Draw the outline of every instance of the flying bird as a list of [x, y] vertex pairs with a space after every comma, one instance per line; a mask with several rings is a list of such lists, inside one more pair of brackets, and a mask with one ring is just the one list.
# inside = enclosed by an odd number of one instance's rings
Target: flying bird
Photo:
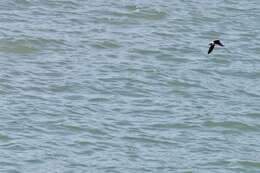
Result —
[[221, 40], [216, 40], [212, 41], [210, 44], [209, 42], [210, 48], [209, 46], [208, 54], [210, 54], [213, 50], [216, 44], [217, 45], [218, 45], [222, 47], [225, 46], [219, 41]]

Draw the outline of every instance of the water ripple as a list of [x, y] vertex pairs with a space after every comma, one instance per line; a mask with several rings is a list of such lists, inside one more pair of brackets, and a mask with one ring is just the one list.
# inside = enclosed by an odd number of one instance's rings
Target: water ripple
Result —
[[[259, 4], [257, 0], [247, 1], [222, 0], [208, 1], [182, 0], [170, 1], [155, 0], [93, 1], [67, 0], [52, 1], [28, 0], [4, 0], [0, 7], [1, 20], [0, 35], [0, 63], [1, 67], [0, 82], [1, 107], [0, 112], [0, 143], [1, 149], [0, 172], [76, 172], [150, 172], [258, 172], [260, 159], [256, 154], [259, 150], [259, 106], [260, 102], [259, 77], [260, 62], [259, 58]], [[224, 41], [225, 48], [216, 48], [212, 54], [207, 54], [209, 41], [218, 38]]]

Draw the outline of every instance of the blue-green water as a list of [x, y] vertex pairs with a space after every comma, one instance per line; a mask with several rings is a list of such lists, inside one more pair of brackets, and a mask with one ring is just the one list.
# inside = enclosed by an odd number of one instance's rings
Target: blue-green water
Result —
[[[164, 173], [240, 173], [260, 173], [260, 20], [260, 0], [230, 0], [120, 0], [116, 1], [50, 0], [4, 0], [0, 6], [0, 134], [0, 172], [7, 173], [53, 173]], [[211, 55], [207, 55], [208, 43], [215, 38], [222, 40], [226, 48], [216, 48]]]

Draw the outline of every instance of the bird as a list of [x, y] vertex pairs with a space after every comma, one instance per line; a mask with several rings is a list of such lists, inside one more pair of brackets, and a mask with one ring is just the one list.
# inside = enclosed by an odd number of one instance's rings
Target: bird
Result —
[[213, 50], [216, 44], [217, 45], [218, 45], [222, 47], [225, 46], [219, 41], [221, 40], [216, 40], [212, 41], [210, 44], [209, 42], [210, 48], [209, 46], [208, 54], [210, 54]]

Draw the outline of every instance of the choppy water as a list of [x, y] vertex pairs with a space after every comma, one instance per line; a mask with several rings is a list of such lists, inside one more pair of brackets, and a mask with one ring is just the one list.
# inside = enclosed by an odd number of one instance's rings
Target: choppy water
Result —
[[[172, 172], [189, 173], [215, 173], [260, 172], [260, 29], [260, 0], [232, 0], [126, 0], [110, 1], [98, 0], [94, 1], [72, 0], [3, 0], [0, 7], [0, 107], [0, 172], [15, 173], [33, 172], [78, 173], [92, 172], [121, 173], [168, 173]], [[209, 56], [207, 55], [208, 43], [214, 38], [220, 38], [226, 47], [217, 49]]]

